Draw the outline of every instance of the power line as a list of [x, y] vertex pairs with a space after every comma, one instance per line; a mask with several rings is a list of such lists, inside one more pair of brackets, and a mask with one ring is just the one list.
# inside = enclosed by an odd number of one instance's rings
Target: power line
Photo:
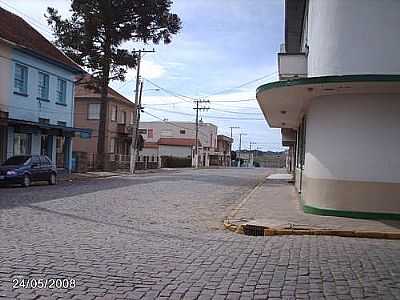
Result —
[[[191, 128], [186, 127], [170, 121], [168, 121], [164, 119], [146, 111], [143, 111], [143, 113], [147, 114], [153, 117], [154, 118], [159, 120], [163, 122], [171, 125], [180, 129], [182, 128], [190, 131], [195, 132], [195, 130]], [[199, 129], [199, 134], [200, 132], [203, 136], [208, 137], [208, 135], [200, 130]], [[189, 120], [188, 123], [190, 122]]]
[[235, 114], [242, 114], [240, 115], [244, 114], [253, 115], [259, 115], [263, 113], [260, 112], [253, 112], [255, 113], [247, 112], [242, 112], [232, 111], [219, 109], [213, 108], [209, 108], [212, 110], [228, 113]]
[[[189, 103], [190, 102], [191, 104], [193, 100], [198, 100], [195, 98], [191, 97], [178, 93], [172, 91], [167, 89], [160, 86], [148, 79], [144, 78], [143, 79], [147, 81], [154, 86], [167, 93], [170, 94], [175, 97]], [[191, 100], [188, 100], [189, 99]]]
[[271, 73], [255, 79], [253, 80], [251, 80], [237, 86], [227, 89], [211, 94], [210, 96], [215, 95], [223, 94], [230, 91], [235, 90], [242, 87], [253, 83], [261, 80], [272, 76], [277, 74], [276, 70], [275, 72]]
[[254, 99], [248, 99], [232, 100], [212, 100], [213, 103], [226, 103], [241, 102], [245, 102], [256, 101], [256, 99], [252, 98]]
[[182, 104], [186, 104], [182, 102], [173, 102], [171, 103], [160, 103], [146, 104], [146, 106], [160, 106], [173, 105]]
[[0, 4], [1, 3], [11, 9], [27, 18], [27, 19], [31, 21], [31, 25], [33, 25], [38, 28], [46, 32], [47, 33], [52, 35], [53, 33], [46, 27], [41, 24], [41, 21], [28, 15], [16, 8], [6, 2], [2, 0], [0, 0]]
[[209, 100], [201, 99], [199, 100], [194, 100], [196, 107], [192, 108], [196, 111], [196, 121], [195, 119], [196, 124], [195, 143], [195, 167], [198, 168], [199, 159], [198, 154], [198, 143], [199, 123], [199, 112], [206, 111], [208, 111], [210, 107], [204, 106], [207, 102], [208, 105], [210, 101]]
[[[203, 116], [210, 119], [222, 119], [233, 120], [237, 120], [260, 121], [266, 121], [263, 119], [245, 118], [228, 117], [218, 116], [214, 116], [206, 115], [208, 116]], [[170, 113], [174, 114], [178, 114], [188, 116], [195, 117], [195, 115], [188, 113], [174, 111], [157, 108], [149, 107], [149, 109], [154, 110]]]

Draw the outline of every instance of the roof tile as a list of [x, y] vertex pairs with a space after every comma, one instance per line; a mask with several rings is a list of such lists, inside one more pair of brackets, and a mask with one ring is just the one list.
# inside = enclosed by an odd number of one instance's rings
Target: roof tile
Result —
[[77, 70], [81, 70], [80, 66], [74, 62], [59, 50], [42, 35], [37, 31], [22, 18], [0, 7], [0, 38], [17, 45], [17, 47], [28, 50], [36, 54], [47, 58]]

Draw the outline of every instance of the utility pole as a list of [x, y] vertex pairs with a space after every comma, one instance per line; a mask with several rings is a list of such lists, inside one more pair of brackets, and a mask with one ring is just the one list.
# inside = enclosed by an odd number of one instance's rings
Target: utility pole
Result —
[[136, 165], [136, 162], [139, 155], [139, 151], [137, 151], [137, 141], [139, 129], [140, 119], [140, 114], [143, 108], [141, 103], [142, 103], [143, 84], [144, 84], [143, 80], [141, 80], [140, 85], [140, 89], [139, 96], [137, 113], [136, 122], [136, 130], [135, 134], [136, 138], [136, 143], [134, 157], [134, 165]]
[[133, 174], [135, 173], [136, 162], [137, 152], [137, 142], [138, 128], [139, 124], [138, 123], [138, 119], [140, 114], [140, 110], [139, 97], [140, 73], [140, 68], [142, 56], [142, 53], [153, 53], [155, 52], [154, 48], [153, 50], [141, 50], [135, 51], [133, 52], [138, 53], [138, 60], [136, 69], [137, 73], [136, 81], [135, 100], [135, 110], [133, 126], [132, 131], [132, 138], [130, 150], [130, 173]]
[[[232, 130], [235, 129], [240, 129], [240, 127], [238, 126], [233, 126], [229, 127], [230, 129], [230, 138], [232, 139], [232, 143], [230, 145], [230, 156], [232, 151], [233, 137]], [[232, 157], [229, 163], [229, 166], [233, 165], [232, 164]]]
[[252, 149], [252, 145], [253, 145], [257, 144], [254, 142], [250, 142], [249, 147], [249, 151], [248, 164], [248, 168], [250, 165], [250, 161]]
[[240, 159], [241, 157], [241, 137], [247, 135], [246, 133], [240, 133], [239, 136], [239, 156], [238, 167], [242, 166], [241, 165]]
[[240, 127], [238, 126], [233, 126], [229, 127], [230, 129], [230, 138], [233, 138], [232, 131], [234, 129], [240, 129]]
[[200, 100], [196, 100], [194, 101], [196, 106], [192, 109], [196, 110], [196, 124], [195, 143], [195, 153], [194, 160], [195, 158], [195, 163], [194, 167], [197, 168], [198, 168], [198, 140], [199, 122], [198, 117], [199, 111], [204, 111], [209, 110], [209, 107], [202, 106], [202, 107], [199, 105], [206, 103], [210, 103], [210, 101], [209, 100], [201, 99]]

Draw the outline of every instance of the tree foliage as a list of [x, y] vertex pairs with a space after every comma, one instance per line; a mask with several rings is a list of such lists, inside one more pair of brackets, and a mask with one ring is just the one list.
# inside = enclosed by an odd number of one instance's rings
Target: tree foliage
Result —
[[124, 80], [128, 68], [135, 68], [137, 61], [137, 52], [121, 48], [125, 42], [131, 41], [157, 44], [161, 41], [170, 44], [172, 36], [180, 30], [181, 22], [178, 16], [170, 12], [172, 1], [168, 0], [73, 0], [71, 4], [72, 17], [63, 19], [56, 9], [49, 7], [47, 11], [47, 21], [54, 31], [56, 45], [62, 49], [67, 55], [80, 65], [91, 71], [92, 75], [100, 81], [108, 84], [110, 80]]
[[170, 12], [172, 1], [168, 0], [71, 0], [71, 18], [62, 18], [57, 10], [49, 7], [46, 15], [48, 23], [52, 28], [55, 36], [55, 43], [68, 56], [91, 73], [93, 81], [88, 86], [94, 88], [101, 94], [103, 100], [101, 104], [97, 150], [100, 157], [105, 151], [105, 138], [107, 111], [107, 105], [108, 87], [110, 80], [124, 80], [128, 69], [136, 67], [138, 59], [137, 52], [124, 48], [127, 42], [142, 42], [146, 44], [150, 42], [157, 44], [161, 42], [170, 43], [173, 35], [178, 33], [181, 28], [181, 22], [178, 16]]

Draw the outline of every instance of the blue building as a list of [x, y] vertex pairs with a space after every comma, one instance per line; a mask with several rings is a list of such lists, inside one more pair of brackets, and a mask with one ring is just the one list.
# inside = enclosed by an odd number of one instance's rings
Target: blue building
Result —
[[87, 130], [74, 128], [74, 88], [75, 82], [83, 72], [81, 68], [56, 48], [45, 38], [21, 18], [5, 10], [0, 7], [0, 162], [5, 159], [14, 155], [29, 154], [41, 154], [49, 156], [60, 169], [71, 170], [72, 144], [72, 137], [80, 133], [88, 133]]

